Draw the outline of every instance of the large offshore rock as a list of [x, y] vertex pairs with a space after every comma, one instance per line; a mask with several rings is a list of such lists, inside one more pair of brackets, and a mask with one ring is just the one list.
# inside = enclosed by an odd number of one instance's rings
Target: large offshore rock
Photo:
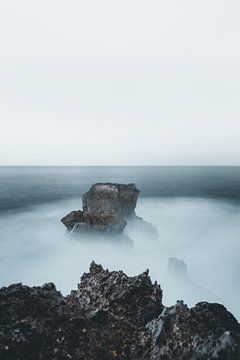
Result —
[[89, 191], [83, 195], [82, 202], [83, 200], [83, 210], [73, 211], [61, 220], [68, 230], [78, 234], [90, 232], [102, 233], [102, 232], [119, 234], [122, 233], [127, 223], [126, 219], [135, 217], [135, 209], [139, 192], [134, 184], [126, 185], [122, 184], [102, 183], [94, 184]]
[[92, 214], [111, 213], [116, 213], [120, 215], [125, 218], [135, 215], [135, 209], [139, 193], [137, 189], [135, 184], [131, 184], [125, 185], [126, 184], [106, 183], [98, 183], [93, 185], [89, 191], [83, 195], [83, 210], [87, 212]]
[[220, 304], [199, 303], [190, 310], [182, 301], [171, 307], [163, 307], [162, 302], [162, 291], [159, 285], [152, 283], [147, 271], [135, 277], [129, 277], [121, 271], [112, 271], [104, 270], [102, 266], [92, 263], [90, 268], [90, 272], [83, 275], [77, 290], [71, 292], [70, 296], [64, 297], [51, 282], [40, 287], [30, 287], [17, 284], [0, 289], [0, 360], [9, 360], [130, 360], [240, 360], [240, 326], [236, 319]]

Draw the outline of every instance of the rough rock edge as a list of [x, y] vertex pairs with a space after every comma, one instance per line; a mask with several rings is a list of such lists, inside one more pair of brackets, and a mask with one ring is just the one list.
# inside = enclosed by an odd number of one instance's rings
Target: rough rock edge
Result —
[[183, 302], [179, 302], [174, 306], [165, 308], [162, 304], [162, 292], [160, 286], [152, 283], [147, 271], [135, 277], [129, 277], [121, 271], [109, 271], [92, 262], [89, 273], [84, 273], [77, 290], [66, 297], [62, 296], [51, 282], [40, 287], [30, 287], [17, 284], [0, 289], [0, 359], [9, 360], [65, 360], [69, 359], [80, 360], [110, 360], [114, 359], [149, 360], [240, 360], [240, 326], [236, 319], [220, 304], [199, 303], [194, 307], [190, 309]]
[[69, 232], [78, 234], [83, 233], [104, 233], [121, 234], [127, 224], [126, 219], [136, 217], [135, 209], [139, 193], [139, 190], [137, 189], [135, 184], [127, 184], [129, 185], [113, 183], [97, 183], [92, 185], [89, 191], [82, 195], [83, 210], [72, 211], [60, 220], [66, 227]]

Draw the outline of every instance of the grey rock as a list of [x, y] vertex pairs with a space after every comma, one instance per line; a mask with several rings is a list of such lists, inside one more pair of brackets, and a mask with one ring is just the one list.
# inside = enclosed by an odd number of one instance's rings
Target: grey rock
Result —
[[170, 257], [168, 261], [168, 270], [169, 274], [178, 277], [182, 277], [186, 278], [187, 276], [187, 264], [182, 260], [175, 257]]
[[139, 193], [134, 183], [126, 185], [124, 184], [108, 183], [98, 183], [93, 185], [89, 191], [83, 195], [83, 210], [89, 213], [94, 214], [100, 214], [104, 213], [109, 214], [115, 213], [125, 218], [135, 215], [135, 209]]
[[61, 219], [61, 221], [66, 227], [68, 231], [72, 230], [75, 224], [83, 222], [83, 211], [79, 210], [77, 211], [73, 211], [71, 212], [67, 215]]
[[122, 233], [127, 223], [125, 219], [136, 217], [135, 213], [135, 209], [139, 192], [134, 184], [125, 185], [123, 184], [101, 183], [97, 183], [92, 186], [88, 192], [84, 194], [82, 199], [83, 203], [83, 211], [73, 211], [61, 220], [68, 230], [75, 234], [80, 234], [88, 232], [117, 234]]

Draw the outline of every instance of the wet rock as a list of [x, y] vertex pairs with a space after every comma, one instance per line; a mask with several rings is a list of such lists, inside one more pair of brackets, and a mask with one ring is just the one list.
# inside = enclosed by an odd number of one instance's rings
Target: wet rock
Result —
[[[95, 232], [102, 232], [119, 233], [123, 232], [124, 229], [126, 225], [126, 221], [118, 214], [113, 212], [94, 213], [86, 212], [84, 214], [84, 224], [87, 224], [92, 231]], [[74, 232], [79, 231], [79, 229], [74, 228]]]
[[[131, 234], [134, 236], [142, 235], [140, 236], [146, 236], [149, 240], [159, 240], [158, 231], [154, 226], [136, 215], [135, 210], [139, 193], [139, 191], [134, 184], [99, 183], [92, 186], [88, 192], [84, 194], [82, 198], [83, 206], [83, 210], [73, 211], [67, 215], [61, 220], [69, 232], [71, 237], [82, 236], [88, 234], [102, 234], [106, 235], [109, 234], [114, 235], [113, 241], [118, 237], [115, 235], [124, 234], [121, 240], [132, 245]], [[126, 226], [127, 225], [127, 231], [124, 231]]]
[[83, 195], [82, 202], [83, 200], [83, 211], [73, 211], [61, 220], [68, 230], [75, 234], [82, 234], [88, 232], [102, 233], [103, 232], [115, 234], [122, 233], [127, 223], [126, 219], [131, 218], [135, 216], [135, 209], [139, 192], [134, 184], [126, 185], [122, 184], [102, 183], [98, 183], [93, 185], [89, 191]]
[[165, 308], [158, 318], [150, 322], [147, 326], [151, 334], [152, 339], [151, 360], [158, 360], [162, 359], [167, 360], [185, 360], [189, 359], [194, 360], [211, 360], [215, 359], [224, 360], [235, 360], [240, 359], [240, 325], [230, 312], [228, 312], [223, 305], [203, 302], [190, 309], [180, 300], [175, 306]]
[[0, 359], [7, 360], [114, 360], [217, 360], [240, 360], [240, 326], [236, 319], [220, 304], [199, 303], [190, 310], [182, 301], [171, 307], [163, 307], [162, 302], [162, 292], [160, 286], [152, 283], [147, 271], [137, 276], [129, 277], [121, 271], [109, 271], [93, 262], [90, 267], [90, 272], [83, 275], [77, 290], [71, 292], [70, 296], [64, 297], [51, 282], [40, 287], [30, 287], [18, 284], [0, 289]]
[[82, 307], [77, 297], [71, 296], [64, 298], [52, 285], [41, 287], [29, 287], [17, 284], [0, 290], [0, 360], [67, 360], [71, 359], [78, 360], [91, 360], [136, 359], [140, 360], [149, 359], [149, 349], [150, 339], [148, 334], [145, 330], [132, 325], [125, 318], [117, 317], [110, 312], [100, 309], [94, 313], [88, 314]]
[[79, 210], [77, 211], [73, 211], [71, 212], [67, 215], [61, 219], [61, 221], [66, 227], [68, 231], [72, 230], [75, 224], [78, 223], [83, 223], [83, 211]]
[[97, 265], [93, 262], [92, 262], [89, 273], [85, 273], [81, 278], [81, 282], [78, 287], [78, 296], [82, 306], [86, 311], [88, 313], [92, 314], [99, 310], [104, 310], [110, 312], [116, 316], [123, 317], [132, 324], [139, 326], [142, 326], [155, 317], [163, 310], [162, 299], [162, 291], [159, 285], [152, 283], [147, 271], [135, 277], [129, 277], [121, 271], [112, 271], [104, 270], [101, 265]]
[[135, 215], [135, 209], [139, 193], [137, 189], [135, 184], [131, 184], [125, 185], [126, 184], [106, 183], [98, 183], [93, 185], [89, 191], [83, 195], [83, 210], [91, 214], [115, 213], [125, 218]]

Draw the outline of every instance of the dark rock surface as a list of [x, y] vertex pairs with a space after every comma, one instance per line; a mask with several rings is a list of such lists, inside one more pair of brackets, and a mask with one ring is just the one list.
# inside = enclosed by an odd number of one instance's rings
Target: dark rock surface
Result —
[[98, 233], [103, 232], [115, 234], [122, 233], [127, 223], [126, 219], [135, 216], [135, 209], [139, 192], [134, 184], [130, 184], [126, 185], [122, 184], [104, 183], [98, 183], [93, 185], [89, 191], [83, 195], [82, 202], [83, 200], [83, 210], [73, 211], [61, 220], [67, 229], [75, 233], [97, 232]]
[[101, 265], [91, 263], [90, 272], [83, 275], [77, 290], [66, 297], [62, 296], [51, 282], [40, 287], [30, 287], [17, 284], [0, 289], [0, 360], [63, 360], [67, 359], [82, 360], [110, 360], [114, 359], [147, 360], [212, 360], [216, 359], [227, 360], [240, 360], [240, 326], [236, 319], [221, 305], [217, 304], [201, 303], [190, 309], [180, 301], [173, 307], [166, 308], [162, 304], [162, 292], [160, 286], [156, 284], [152, 284], [147, 271], [136, 277], [129, 277], [119, 270], [111, 272], [103, 269]]
[[230, 360], [235, 360], [240, 359], [240, 325], [230, 312], [228, 312], [223, 305], [203, 302], [190, 309], [180, 300], [175, 306], [165, 308], [160, 316], [149, 323], [147, 327], [150, 331], [152, 335], [152, 342], [151, 359], [154, 360], [162, 359], [167, 360], [189, 360], [209, 360], [213, 359]]
[[111, 272], [103, 269], [101, 265], [97, 265], [93, 262], [90, 267], [90, 272], [84, 274], [78, 287], [77, 295], [82, 306], [86, 311], [86, 312], [91, 314], [97, 311], [102, 310], [109, 312], [120, 317], [124, 317], [132, 324], [139, 326], [143, 326], [149, 321], [157, 316], [163, 310], [162, 299], [162, 291], [159, 285], [152, 283], [147, 271], [135, 277], [129, 277], [121, 271], [115, 271]]
[[82, 223], [84, 222], [83, 217], [83, 211], [79, 210], [77, 211], [73, 211], [71, 212], [63, 218], [61, 220], [62, 223], [66, 226], [67, 230], [71, 231], [76, 223]]

